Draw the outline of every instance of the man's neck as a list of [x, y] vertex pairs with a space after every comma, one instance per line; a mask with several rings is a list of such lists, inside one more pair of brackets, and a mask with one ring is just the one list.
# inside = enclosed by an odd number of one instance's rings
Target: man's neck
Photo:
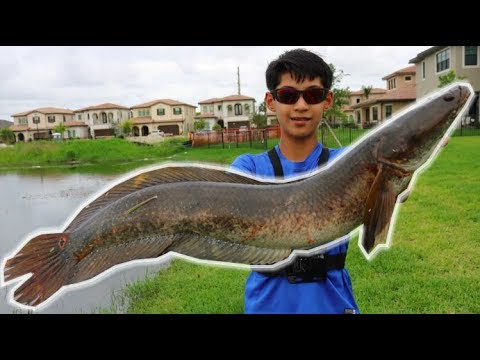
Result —
[[318, 140], [312, 137], [308, 138], [298, 139], [285, 137], [281, 139], [279, 146], [280, 150], [284, 157], [291, 161], [296, 162], [304, 161], [313, 150], [318, 144]]

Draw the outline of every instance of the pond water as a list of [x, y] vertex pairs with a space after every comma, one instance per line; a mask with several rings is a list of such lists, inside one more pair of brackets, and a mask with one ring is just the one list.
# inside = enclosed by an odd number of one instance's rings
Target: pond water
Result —
[[[97, 174], [94, 168], [87, 171], [79, 168], [75, 169], [36, 169], [5, 173], [0, 173], [0, 265], [4, 258], [11, 255], [18, 250], [18, 246], [26, 240], [30, 238], [29, 234], [49, 228], [56, 228], [60, 231], [71, 216], [97, 193], [125, 175], [126, 168], [119, 166], [107, 170], [103, 169], [106, 174]], [[64, 291], [45, 306], [40, 307], [35, 313], [95, 313], [111, 307], [127, 284], [143, 279], [150, 274], [168, 266], [170, 260], [164, 259], [151, 264], [135, 264], [127, 268], [120, 269], [96, 281]], [[17, 286], [18, 282], [0, 288], [0, 313], [25, 313], [30, 312], [11, 302], [9, 293]], [[122, 310], [117, 308], [118, 313]]]

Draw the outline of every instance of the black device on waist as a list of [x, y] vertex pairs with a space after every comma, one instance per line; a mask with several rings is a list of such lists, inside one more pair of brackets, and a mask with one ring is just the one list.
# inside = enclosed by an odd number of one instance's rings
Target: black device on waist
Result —
[[[346, 253], [342, 253], [335, 255], [326, 255], [322, 254], [306, 257], [299, 256], [289, 265], [281, 270], [274, 272], [260, 272], [263, 274], [269, 276], [286, 276], [290, 283], [312, 282], [314, 281], [325, 280], [327, 277], [327, 271], [335, 269], [343, 269], [345, 264]], [[267, 153], [273, 166], [275, 176], [283, 179], [284, 175], [279, 156], [275, 148], [273, 148]], [[325, 164], [328, 160], [330, 153], [327, 147], [324, 146], [318, 160], [318, 166]]]

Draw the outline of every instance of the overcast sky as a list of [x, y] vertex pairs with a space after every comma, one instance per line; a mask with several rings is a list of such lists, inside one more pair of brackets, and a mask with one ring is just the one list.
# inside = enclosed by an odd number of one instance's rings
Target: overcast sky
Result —
[[430, 46], [361, 46], [357, 47], [341, 46], [322, 46], [316, 47], [299, 45], [286, 47], [274, 46], [224, 46], [204, 47], [200, 46], [156, 47], [84, 47], [80, 46], [64, 47], [0, 47], [0, 119], [13, 121], [12, 114], [42, 107], [57, 107], [75, 110], [80, 108], [110, 102], [128, 107], [155, 99], [168, 98], [198, 106], [198, 102], [210, 98], [237, 94], [237, 67], [240, 67], [240, 78], [241, 94], [254, 97], [259, 105], [263, 100], [266, 89], [264, 73], [268, 63], [286, 50], [300, 47], [315, 51], [324, 58], [327, 63], [332, 63], [347, 74], [340, 85], [358, 91], [363, 84], [385, 88], [384, 76], [409, 65], [408, 61]]

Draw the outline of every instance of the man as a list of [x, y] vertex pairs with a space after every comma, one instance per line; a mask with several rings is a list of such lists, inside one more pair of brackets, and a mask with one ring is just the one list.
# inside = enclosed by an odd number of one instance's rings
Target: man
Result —
[[[326, 149], [318, 141], [318, 128], [324, 112], [332, 105], [333, 95], [330, 89], [333, 76], [331, 69], [317, 54], [301, 49], [295, 49], [284, 53], [268, 65], [266, 72], [266, 84], [269, 91], [264, 95], [267, 108], [276, 113], [281, 130], [280, 143], [271, 151], [255, 155], [243, 154], [232, 163], [231, 167], [249, 174], [264, 177], [287, 177], [313, 171], [321, 164], [338, 156], [343, 149]], [[248, 277], [245, 288], [245, 313], [359, 313], [353, 294], [350, 277], [344, 266], [348, 242], [328, 250], [318, 257], [298, 260], [285, 270], [273, 275], [265, 273], [253, 272]]]

